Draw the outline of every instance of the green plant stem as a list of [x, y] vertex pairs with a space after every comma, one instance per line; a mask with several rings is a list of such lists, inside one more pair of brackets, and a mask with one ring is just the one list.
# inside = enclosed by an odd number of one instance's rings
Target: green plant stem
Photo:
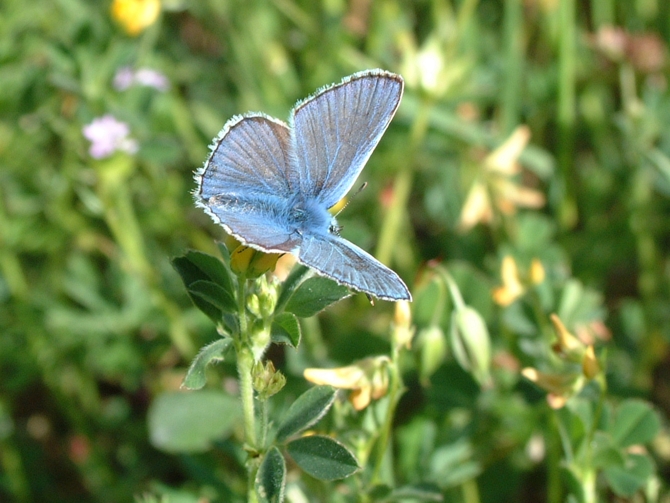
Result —
[[252, 370], [254, 362], [248, 331], [249, 326], [246, 309], [246, 280], [238, 277], [238, 293], [237, 291], [239, 332], [235, 338], [235, 346], [237, 355], [237, 367], [240, 383], [240, 398], [242, 403], [245, 445], [247, 450], [251, 453], [247, 461], [248, 483], [248, 502], [253, 503], [257, 502], [257, 497], [254, 485], [255, 478], [258, 467], [257, 456], [258, 447], [256, 429], [255, 404], [252, 376]]
[[593, 20], [593, 24], [596, 28], [600, 28], [600, 27], [614, 24], [616, 19], [615, 12], [615, 0], [591, 0], [591, 11]]
[[251, 350], [246, 347], [241, 347], [237, 353], [237, 365], [240, 382], [240, 391], [244, 417], [245, 441], [250, 449], [256, 449], [257, 445], [255, 418], [255, 410], [252, 381], [253, 356]]
[[379, 261], [388, 265], [390, 263], [405, 215], [413, 180], [413, 161], [417, 148], [422, 142], [426, 134], [431, 107], [431, 103], [427, 100], [422, 100], [417, 111], [410, 135], [410, 142], [408, 153], [400, 167], [393, 186], [393, 200], [382, 224], [379, 240], [376, 251], [376, 255]]
[[269, 420], [269, 413], [268, 400], [266, 399], [264, 400], [260, 400], [258, 404], [260, 411], [260, 423], [259, 427], [260, 431], [260, 437], [259, 446], [264, 450], [268, 449], [266, 445]]
[[587, 438], [585, 442], [585, 453], [580, 472], [585, 503], [595, 503], [598, 501], [597, 486], [597, 469], [594, 465], [593, 452], [594, 438], [599, 425], [607, 394], [607, 382], [603, 371], [598, 376], [597, 381], [600, 387], [600, 392], [595, 412], [593, 416], [591, 424], [587, 434]]
[[575, 30], [575, 0], [562, 0], [559, 4], [559, 25], [560, 29], [559, 50], [559, 77], [558, 110], [559, 143], [558, 148], [558, 160], [560, 176], [559, 181], [560, 197], [558, 201], [560, 222], [565, 230], [574, 226], [578, 217], [575, 199], [574, 166], [574, 130], [576, 121], [575, 100], [575, 75], [576, 71]]
[[519, 0], [506, 0], [504, 10], [504, 21], [505, 73], [501, 98], [501, 128], [504, 135], [509, 135], [519, 122], [522, 87], [524, 50], [523, 45], [524, 28], [523, 21], [523, 2]]
[[374, 460], [374, 466], [370, 483], [373, 485], [381, 482], [381, 472], [385, 457], [389, 447], [389, 443], [395, 415], [395, 410], [404, 390], [404, 386], [399, 371], [399, 351], [397, 346], [393, 345], [391, 360], [389, 367], [389, 382], [388, 399], [389, 401], [384, 420], [380, 433], [375, 443]]
[[[545, 440], [547, 448], [547, 503], [559, 503], [562, 501], [561, 478], [561, 453], [560, 430], [560, 422], [554, 411], [550, 411], [547, 420], [550, 426], [545, 435]], [[554, 427], [551, 427], [552, 423]]]
[[462, 490], [463, 500], [464, 503], [480, 503], [480, 498], [477, 484], [475, 479], [469, 479], [463, 483], [461, 487]]

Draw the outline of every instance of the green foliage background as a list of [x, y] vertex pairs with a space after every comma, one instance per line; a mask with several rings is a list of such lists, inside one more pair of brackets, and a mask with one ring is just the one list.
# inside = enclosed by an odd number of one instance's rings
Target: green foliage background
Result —
[[[470, 501], [467, 482], [477, 480], [481, 502], [556, 500], [555, 480], [545, 474], [547, 460], [529, 455], [530, 441], [550, 425], [544, 393], [519, 377], [518, 367], [542, 367], [541, 355], [549, 346], [538, 335], [548, 327], [530, 304], [518, 303], [503, 309], [493, 303], [489, 291], [500, 282], [500, 260], [511, 253], [525, 271], [533, 257], [541, 260], [548, 274], [540, 312], [558, 312], [568, 328], [604, 320], [614, 337], [600, 343], [612, 398], [644, 398], [666, 412], [670, 407], [667, 388], [670, 332], [670, 101], [667, 52], [670, 39], [670, 4], [662, 0], [438, 0], [377, 2], [332, 0], [164, 1], [158, 21], [134, 38], [110, 17], [110, 3], [79, 0], [4, 0], [0, 10], [0, 501], [127, 501], [144, 492], [191, 494], [229, 502], [240, 489], [242, 450], [232, 435], [204, 454], [172, 454], [155, 448], [148, 438], [147, 413], [156, 396], [177, 388], [198, 348], [218, 337], [210, 321], [193, 307], [169, 259], [191, 248], [215, 254], [222, 234], [192, 202], [193, 172], [206, 158], [210, 141], [232, 115], [255, 109], [284, 120], [295, 101], [358, 70], [380, 67], [404, 75], [407, 87], [401, 109], [360, 178], [370, 183], [340, 217], [346, 237], [390, 262], [416, 293], [415, 322], [419, 330], [436, 322], [426, 264], [437, 258], [452, 270], [467, 302], [481, 312], [491, 332], [494, 355], [510, 356], [515, 364], [494, 369], [495, 390], [485, 390], [447, 354], [429, 376], [408, 358], [405, 380], [409, 388], [398, 411], [397, 466], [403, 482], [419, 482], [429, 472], [450, 501]], [[272, 353], [288, 376], [287, 396], [303, 390], [302, 368], [341, 365], [386, 350], [391, 306], [372, 306], [359, 294], [304, 324], [305, 341], [299, 353]], [[520, 123], [531, 127], [531, 142], [521, 158], [524, 182], [548, 195], [544, 208], [505, 215], [465, 233], [458, 231], [459, 213], [487, 152], [502, 144]], [[92, 160], [81, 128], [106, 113], [128, 123], [140, 146], [138, 154]], [[155, 68], [170, 78], [167, 92], [139, 86], [118, 92], [112, 84], [116, 71], [125, 66]], [[595, 35], [605, 26], [621, 26], [628, 45], [621, 54], [605, 51]], [[433, 84], [420, 78], [429, 48], [443, 65]], [[667, 433], [651, 449], [661, 478], [668, 465]], [[224, 363], [209, 376], [214, 387], [234, 377], [234, 367]], [[408, 194], [399, 208], [387, 205], [392, 189]], [[446, 332], [449, 317], [447, 309], [436, 318]], [[433, 464], [427, 468], [418, 463], [430, 454]]]

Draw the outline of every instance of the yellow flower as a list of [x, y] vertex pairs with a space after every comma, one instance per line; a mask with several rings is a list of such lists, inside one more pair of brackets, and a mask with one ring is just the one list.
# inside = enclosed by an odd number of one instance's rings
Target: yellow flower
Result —
[[545, 202], [545, 198], [542, 193], [534, 189], [523, 186], [514, 177], [522, 172], [518, 160], [530, 138], [530, 129], [526, 126], [519, 126], [504, 143], [492, 152], [484, 159], [482, 170], [470, 189], [462, 209], [459, 221], [459, 228], [463, 231], [467, 231], [478, 223], [490, 224], [493, 220], [493, 208], [506, 215], [514, 214], [519, 207], [532, 208], [541, 208]]
[[236, 275], [245, 277], [248, 279], [254, 279], [259, 277], [269, 271], [274, 269], [277, 262], [281, 254], [262, 252], [245, 245], [240, 245], [231, 252], [231, 269]]
[[155, 22], [160, 12], [161, 5], [159, 0], [114, 0], [111, 9], [112, 16], [116, 21], [120, 23], [129, 35], [135, 36]]
[[494, 302], [504, 307], [508, 306], [526, 292], [527, 288], [543, 283], [545, 277], [545, 271], [540, 260], [536, 258], [532, 259], [530, 266], [524, 273], [523, 277], [521, 277], [516, 262], [512, 256], [507, 255], [503, 258], [501, 268], [501, 277], [503, 285], [493, 289], [492, 295]]
[[330, 385], [336, 388], [352, 390], [349, 399], [356, 410], [361, 410], [368, 406], [372, 399], [379, 399], [386, 394], [388, 386], [388, 373], [386, 367], [389, 362], [389, 358], [384, 356], [366, 358], [357, 362], [352, 365], [344, 367], [329, 369], [309, 368], [304, 370], [305, 379], [317, 385]]
[[459, 221], [459, 228], [464, 231], [468, 230], [473, 227], [478, 223], [490, 224], [493, 219], [493, 210], [486, 185], [480, 181], [476, 181], [471, 187], [462, 209]]
[[574, 394], [579, 382], [579, 375], [572, 373], [565, 373], [565, 374], [541, 372], [534, 368], [527, 367], [521, 370], [521, 374], [527, 379], [534, 383], [541, 388], [548, 392], [547, 399], [549, 406], [555, 409], [560, 409], [566, 404], [568, 399]]
[[586, 346], [576, 337], [570, 332], [566, 328], [560, 319], [556, 314], [551, 314], [550, 319], [554, 327], [554, 331], [558, 339], [554, 347], [554, 349], [557, 353], [565, 355], [575, 355], [580, 358]]
[[502, 259], [501, 273], [501, 277], [503, 285], [494, 289], [492, 294], [494, 302], [504, 307], [508, 306], [518, 298], [525, 292], [525, 288], [520, 282], [517, 264], [512, 256], [508, 255]]

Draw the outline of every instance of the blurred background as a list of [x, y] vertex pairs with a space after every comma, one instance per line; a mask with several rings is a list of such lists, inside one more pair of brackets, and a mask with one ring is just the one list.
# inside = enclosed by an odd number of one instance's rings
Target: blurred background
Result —
[[[408, 447], [398, 461], [405, 481], [438, 480], [447, 501], [466, 501], [462, 484], [477, 479], [480, 501], [546, 501], [545, 447], [538, 435], [549, 425], [544, 391], [519, 375], [522, 367], [546, 367], [548, 315], [553, 312], [586, 343], [598, 348], [612, 398], [639, 398], [654, 403], [664, 419], [670, 408], [670, 108], [669, 77], [670, 3], [664, 0], [271, 0], [113, 0], [4, 0], [0, 6], [0, 501], [121, 502], [149, 491], [181, 501], [231, 501], [244, 471], [239, 447], [224, 438], [206, 452], [170, 452], [150, 439], [147, 417], [160, 394], [177, 389], [196, 350], [218, 336], [210, 321], [193, 307], [169, 260], [191, 248], [214, 254], [223, 234], [192, 201], [193, 171], [205, 161], [211, 140], [232, 115], [254, 110], [285, 120], [295, 101], [356, 71], [377, 67], [401, 74], [407, 84], [400, 110], [360, 178], [370, 184], [339, 217], [343, 235], [397, 270], [415, 294], [414, 317], [418, 335], [406, 368], [407, 392], [397, 415], [398, 445]], [[304, 389], [303, 367], [340, 365], [387, 350], [393, 306], [383, 302], [373, 308], [360, 294], [305, 322], [305, 343], [298, 354], [272, 353], [295, 387]], [[467, 301], [487, 320], [492, 344], [492, 386], [463, 369], [446, 343], [450, 307], [441, 305], [429, 271], [437, 263], [450, 269]], [[660, 495], [667, 494], [669, 443], [664, 427], [651, 447]], [[211, 388], [230, 387], [235, 367], [225, 364], [212, 369]], [[426, 472], [418, 461], [434, 459]]]

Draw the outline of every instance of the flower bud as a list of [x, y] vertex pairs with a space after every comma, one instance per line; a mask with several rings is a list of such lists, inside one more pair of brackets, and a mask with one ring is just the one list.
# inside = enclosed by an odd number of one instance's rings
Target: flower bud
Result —
[[247, 308], [256, 318], [261, 318], [260, 309], [260, 304], [258, 296], [255, 294], [251, 294], [247, 296]]
[[254, 323], [251, 329], [250, 334], [251, 349], [254, 357], [254, 361], [260, 361], [271, 341], [270, 327], [262, 320], [258, 319]]
[[411, 324], [411, 312], [409, 302], [405, 301], [398, 301], [395, 305], [395, 310], [392, 336], [394, 345], [398, 348], [402, 346], [410, 349], [413, 336], [415, 331]]
[[472, 374], [475, 379], [482, 385], [487, 384], [490, 380], [491, 348], [490, 338], [486, 324], [480, 314], [470, 306], [465, 306], [454, 311], [452, 315], [450, 331], [450, 341], [454, 356], [461, 367]]
[[265, 365], [260, 361], [256, 362], [252, 369], [252, 382], [254, 390], [258, 393], [259, 400], [265, 400], [280, 391], [286, 383], [286, 378], [281, 372], [276, 370], [272, 361], [268, 360]]
[[593, 345], [589, 345], [586, 349], [583, 356], [582, 363], [582, 370], [585, 377], [589, 379], [593, 379], [599, 374], [601, 370], [600, 365], [595, 354], [594, 347]]
[[244, 277], [248, 279], [254, 279], [271, 270], [274, 268], [278, 259], [281, 255], [272, 253], [264, 253], [247, 246], [242, 245], [233, 250], [231, 257], [231, 269], [236, 275]]
[[550, 319], [554, 327], [554, 331], [557, 337], [557, 341], [554, 346], [554, 350], [558, 353], [567, 356], [575, 358], [580, 358], [584, 350], [584, 344], [576, 337], [568, 331], [560, 319], [556, 314], [551, 314]]
[[427, 328], [420, 330], [416, 338], [416, 342], [415, 346], [418, 352], [419, 362], [419, 374], [422, 381], [427, 381], [443, 362], [445, 358], [447, 350], [447, 343], [442, 329], [437, 325], [432, 325]]
[[529, 273], [529, 277], [532, 284], [538, 285], [544, 282], [546, 275], [546, 273], [541, 261], [535, 257], [531, 262]]

